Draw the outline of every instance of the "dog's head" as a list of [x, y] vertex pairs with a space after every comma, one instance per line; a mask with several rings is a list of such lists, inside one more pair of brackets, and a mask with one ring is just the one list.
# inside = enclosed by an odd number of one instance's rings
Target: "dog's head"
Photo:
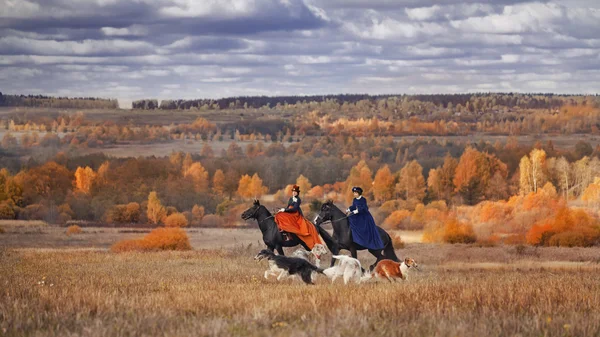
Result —
[[263, 260], [264, 259], [270, 259], [274, 257], [275, 256], [274, 253], [269, 250], [265, 249], [262, 249], [254, 258], [254, 260], [259, 261]]
[[404, 263], [408, 268], [413, 268], [418, 269], [418, 265], [414, 259], [410, 258], [405, 258]]
[[316, 259], [320, 259], [321, 256], [327, 254], [328, 251], [326, 246], [322, 244], [315, 244], [311, 252], [316, 258]]

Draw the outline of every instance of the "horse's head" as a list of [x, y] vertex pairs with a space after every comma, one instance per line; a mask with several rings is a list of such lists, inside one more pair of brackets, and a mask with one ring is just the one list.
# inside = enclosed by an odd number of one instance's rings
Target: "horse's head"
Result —
[[316, 217], [314, 222], [317, 226], [322, 224], [324, 222], [332, 220], [332, 217], [333, 211], [335, 207], [332, 200], [329, 200], [323, 204], [319, 213]]
[[254, 202], [252, 206], [248, 209], [242, 213], [241, 218], [244, 220], [252, 219], [252, 218], [256, 219], [257, 217], [258, 211], [261, 206], [259, 201], [258, 200], [254, 200]]

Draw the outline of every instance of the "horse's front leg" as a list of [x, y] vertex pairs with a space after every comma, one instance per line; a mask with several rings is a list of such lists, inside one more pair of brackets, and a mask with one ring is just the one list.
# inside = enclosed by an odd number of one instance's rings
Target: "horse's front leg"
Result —
[[277, 246], [276, 244], [276, 249], [279, 255], [284, 256], [285, 256], [284, 253], [282, 246], [279, 243]]

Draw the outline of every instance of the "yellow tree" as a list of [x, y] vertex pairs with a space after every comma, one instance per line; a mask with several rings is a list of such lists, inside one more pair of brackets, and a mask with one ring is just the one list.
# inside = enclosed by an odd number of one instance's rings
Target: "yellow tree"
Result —
[[407, 164], [400, 170], [399, 181], [396, 187], [396, 192], [397, 192], [404, 196], [405, 200], [415, 205], [423, 200], [425, 193], [425, 180], [422, 173], [422, 167], [415, 159]]
[[155, 191], [151, 191], [148, 198], [147, 214], [148, 220], [153, 224], [158, 224], [163, 221], [167, 213], [165, 207], [161, 203]]
[[538, 149], [533, 149], [530, 155], [531, 165], [531, 173], [533, 186], [533, 191], [537, 193], [537, 190], [543, 186], [547, 179], [545, 172], [546, 154], [544, 150]]
[[393, 199], [394, 188], [395, 186], [395, 179], [387, 164], [385, 165], [377, 171], [373, 183], [373, 194], [375, 202], [382, 202]]
[[97, 175], [92, 168], [86, 166], [86, 168], [78, 167], [75, 173], [75, 181], [76, 189], [88, 194], [90, 193], [91, 187], [93, 183], [97, 176]]
[[487, 189], [488, 184], [491, 178], [496, 171], [500, 171], [505, 177], [506, 173], [506, 165], [493, 156], [484, 154], [470, 147], [467, 147], [461, 157], [458, 163], [453, 180], [455, 191], [459, 193], [467, 204], [473, 205], [480, 201]]
[[363, 190], [363, 195], [369, 196], [371, 191], [372, 185], [372, 172], [369, 168], [364, 160], [362, 160], [350, 170], [350, 173], [345, 183], [345, 187], [346, 186], [344, 195], [347, 202], [351, 202], [353, 197], [351, 190], [353, 186], [360, 186]]
[[533, 149], [528, 158], [526, 155], [521, 159], [519, 168], [520, 170], [520, 190], [521, 194], [526, 194], [530, 192], [537, 192], [537, 190], [543, 186], [547, 179], [545, 171], [546, 163], [546, 154], [544, 150], [538, 149]]
[[251, 196], [255, 198], [259, 198], [263, 195], [267, 193], [268, 189], [268, 188], [263, 185], [263, 181], [256, 172], [251, 178], [250, 189]]
[[200, 163], [197, 162], [192, 164], [184, 173], [184, 177], [189, 178], [193, 181], [195, 192], [203, 192], [207, 190], [209, 185], [209, 177], [208, 173]]
[[213, 177], [212, 186], [213, 191], [217, 194], [219, 195], [223, 195], [225, 191], [225, 176], [224, 172], [220, 169], [217, 169]]
[[182, 169], [184, 173], [189, 170], [193, 163], [194, 163], [192, 157], [190, 153], [187, 153], [182, 163]]
[[526, 195], [530, 193], [533, 189], [532, 175], [530, 175], [531, 169], [531, 162], [527, 156], [523, 156], [520, 161], [519, 168], [520, 195]]
[[296, 182], [296, 186], [297, 184], [300, 188], [301, 193], [302, 193], [306, 194], [312, 187], [312, 185], [308, 179], [301, 174], [297, 179]]
[[237, 193], [240, 197], [245, 198], [250, 198], [252, 197], [252, 193], [250, 189], [252, 182], [252, 178], [248, 175], [243, 175], [240, 179], [238, 185]]
[[588, 206], [597, 207], [600, 205], [600, 178], [596, 177], [593, 183], [588, 186], [585, 190], [582, 195], [582, 199]]

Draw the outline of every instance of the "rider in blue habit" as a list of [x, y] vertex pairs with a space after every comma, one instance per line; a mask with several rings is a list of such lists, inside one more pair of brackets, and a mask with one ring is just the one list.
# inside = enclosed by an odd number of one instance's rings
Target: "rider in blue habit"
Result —
[[352, 205], [346, 210], [350, 224], [353, 241], [362, 246], [369, 249], [383, 249], [384, 245], [379, 234], [378, 229], [372, 216], [368, 209], [367, 203], [366, 199], [362, 196], [363, 190], [359, 187], [353, 187], [352, 190], [354, 197]]

